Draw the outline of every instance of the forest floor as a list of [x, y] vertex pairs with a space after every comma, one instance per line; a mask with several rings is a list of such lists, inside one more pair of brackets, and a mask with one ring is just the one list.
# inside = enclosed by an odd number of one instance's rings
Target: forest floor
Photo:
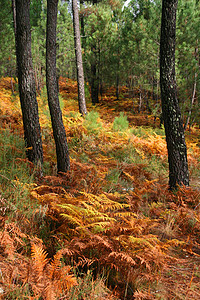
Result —
[[[26, 159], [24, 145], [22, 120], [17, 85], [13, 82], [14, 94], [12, 91], [10, 78], [1, 78], [0, 83], [0, 299], [138, 299], [200, 299], [200, 128], [195, 124], [186, 135], [190, 176], [190, 188], [181, 187], [177, 192], [169, 192], [168, 187], [168, 171], [167, 152], [163, 126], [159, 127], [159, 117], [144, 111], [137, 113], [139, 97], [135, 89], [135, 99], [131, 98], [126, 87], [121, 87], [119, 101], [115, 99], [114, 89], [110, 88], [104, 94], [98, 105], [92, 106], [89, 99], [87, 105], [89, 114], [83, 119], [78, 111], [76, 82], [64, 78], [60, 78], [60, 100], [69, 148], [71, 169], [68, 173], [56, 174], [56, 162], [55, 149], [45, 89], [41, 93], [38, 99], [44, 154], [43, 176], [36, 167]], [[150, 97], [149, 103], [155, 113], [155, 106]]]

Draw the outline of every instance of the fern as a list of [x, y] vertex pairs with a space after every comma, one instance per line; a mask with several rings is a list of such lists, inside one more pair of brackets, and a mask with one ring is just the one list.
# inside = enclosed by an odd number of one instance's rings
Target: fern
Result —
[[38, 280], [40, 280], [42, 278], [44, 270], [49, 260], [47, 257], [47, 254], [41, 246], [34, 243], [32, 243], [31, 248], [31, 255], [33, 260], [34, 270], [35, 271], [37, 272], [38, 276]]

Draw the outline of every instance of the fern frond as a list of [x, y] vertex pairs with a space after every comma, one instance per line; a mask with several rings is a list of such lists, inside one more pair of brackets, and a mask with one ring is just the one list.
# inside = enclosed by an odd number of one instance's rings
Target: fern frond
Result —
[[59, 271], [61, 266], [61, 262], [60, 259], [61, 259], [63, 255], [62, 250], [59, 251], [54, 255], [53, 259], [48, 266], [49, 274], [48, 272], [48, 277], [50, 280], [54, 280], [54, 277], [55, 279], [58, 272]]
[[135, 260], [127, 253], [119, 252], [112, 252], [108, 255], [107, 259], [107, 263], [108, 261], [110, 265], [117, 270], [123, 269], [126, 268], [134, 267], [136, 264]]
[[71, 224], [74, 226], [81, 226], [81, 219], [79, 218], [77, 218], [71, 215], [64, 213], [59, 214]]
[[114, 217], [119, 217], [124, 219], [132, 217], [137, 217], [137, 214], [130, 211], [126, 211], [128, 212], [116, 212], [114, 213]]
[[41, 246], [34, 243], [32, 243], [31, 248], [31, 255], [33, 262], [33, 268], [38, 274], [39, 280], [43, 273], [44, 269], [47, 264], [49, 260], [47, 257], [48, 254], [45, 251]]
[[57, 206], [61, 208], [66, 210], [68, 214], [70, 214], [77, 218], [82, 214], [83, 210], [83, 208], [77, 205], [69, 204], [70, 203], [67, 203], [63, 204], [57, 204]]
[[88, 199], [90, 204], [95, 205], [95, 206], [98, 210], [98, 207], [100, 210], [106, 212], [104, 211], [119, 210], [121, 209], [130, 207], [130, 205], [125, 203], [121, 203], [116, 201], [114, 201], [108, 198], [105, 194], [95, 195], [83, 192], [80, 193], [82, 194]]
[[154, 247], [156, 245], [154, 244], [160, 243], [156, 236], [150, 236], [144, 237], [146, 236], [138, 238], [133, 236], [129, 236], [129, 238], [128, 239], [133, 246], [134, 247], [139, 247], [140, 249], [145, 247], [150, 248]]

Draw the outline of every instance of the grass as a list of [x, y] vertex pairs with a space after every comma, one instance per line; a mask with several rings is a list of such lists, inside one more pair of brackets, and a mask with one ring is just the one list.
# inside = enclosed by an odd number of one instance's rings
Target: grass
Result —
[[25, 152], [25, 148], [23, 139], [19, 136], [17, 132], [12, 133], [9, 129], [1, 130], [0, 137], [1, 151], [0, 162], [0, 166], [1, 172], [0, 177], [0, 181], [2, 196], [9, 199], [17, 208], [21, 208], [30, 207], [29, 196], [28, 198], [29, 190], [34, 186], [32, 186], [34, 179], [34, 169], [30, 176], [30, 171], [31, 165], [26, 159]]

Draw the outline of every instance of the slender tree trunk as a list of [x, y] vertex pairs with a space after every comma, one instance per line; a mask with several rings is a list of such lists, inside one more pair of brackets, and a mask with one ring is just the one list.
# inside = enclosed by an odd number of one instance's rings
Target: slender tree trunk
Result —
[[139, 101], [138, 112], [140, 113], [141, 112], [142, 104], [142, 90], [140, 85], [139, 90], [140, 90], [139, 97]]
[[[81, 32], [82, 40], [81, 38], [82, 44], [83, 49], [85, 49], [85, 30], [84, 21], [84, 17], [82, 14], [80, 17], [81, 28]], [[80, 0], [80, 5], [83, 5], [84, 1], [82, 0]]]
[[119, 74], [120, 60], [119, 47], [117, 50], [117, 62], [116, 77], [116, 100], [119, 100], [119, 76], [120, 78]]
[[48, 101], [50, 112], [54, 138], [56, 146], [57, 162], [57, 171], [65, 172], [70, 169], [70, 164], [68, 150], [66, 135], [65, 129], [63, 124], [62, 115], [59, 102], [57, 81], [56, 76], [56, 34], [57, 18], [57, 14], [58, 0], [47, 0], [47, 26], [46, 49], [46, 81], [47, 87]]
[[161, 89], [162, 111], [164, 122], [168, 152], [169, 172], [169, 183], [170, 189], [178, 188], [176, 187], [183, 184], [187, 186], [189, 185], [189, 178], [187, 158], [187, 152], [182, 121], [181, 114], [177, 98], [177, 92], [175, 74], [175, 50], [176, 28], [176, 13], [178, 0], [163, 0], [162, 5], [161, 39], [160, 42], [160, 81]]
[[189, 111], [187, 119], [184, 126], [184, 131], [186, 130], [189, 123], [192, 111], [193, 103], [194, 105], [196, 91], [197, 77], [197, 73], [195, 73], [195, 80], [194, 85], [192, 98], [191, 102], [191, 106]]
[[99, 84], [97, 74], [97, 68], [96, 66], [97, 62], [96, 51], [96, 47], [92, 47], [92, 51], [94, 56], [94, 60], [91, 65], [91, 92], [92, 104], [94, 105], [98, 103], [99, 103], [99, 99], [98, 95], [99, 89]]
[[77, 79], [78, 85], [78, 95], [79, 111], [82, 115], [86, 115], [87, 113], [87, 111], [85, 99], [84, 80], [84, 76], [82, 58], [81, 45], [81, 41], [79, 23], [79, 16], [78, 9], [77, 0], [72, 0], [73, 21], [74, 33], [75, 55], [76, 57]]
[[39, 120], [38, 111], [38, 106], [36, 98], [36, 91], [34, 75], [33, 67], [32, 63], [31, 44], [31, 36], [30, 17], [29, 13], [30, 5], [30, 0], [16, 0], [16, 52], [17, 58], [18, 80], [20, 98], [23, 120], [24, 132], [25, 144], [27, 149], [26, 153], [28, 158], [31, 162], [38, 163], [43, 163], [43, 153], [41, 136]]
[[[91, 50], [93, 54], [93, 60], [91, 62], [91, 92], [92, 104], [94, 105], [98, 103], [99, 103], [99, 95], [98, 97], [99, 91], [99, 81], [97, 67], [97, 50], [96, 41], [93, 41], [93, 46], [92, 44]], [[97, 0], [93, 0], [93, 5], [95, 5], [97, 4]]]
[[[16, 17], [16, 0], [12, 0], [12, 4], [13, 20], [13, 26], [15, 38], [15, 49], [17, 49], [17, 32]], [[17, 76], [17, 61], [16, 63], [16, 67], [15, 76]], [[12, 70], [11, 72], [11, 78], [12, 76]], [[15, 50], [15, 54], [17, 55], [16, 52]], [[12, 91], [13, 93], [13, 90]]]
[[17, 34], [17, 30], [16, 19], [16, 0], [12, 0], [12, 4], [13, 18], [13, 25], [15, 37], [15, 42], [17, 38], [16, 39]]
[[116, 100], [119, 100], [119, 74], [117, 71], [116, 80]]

